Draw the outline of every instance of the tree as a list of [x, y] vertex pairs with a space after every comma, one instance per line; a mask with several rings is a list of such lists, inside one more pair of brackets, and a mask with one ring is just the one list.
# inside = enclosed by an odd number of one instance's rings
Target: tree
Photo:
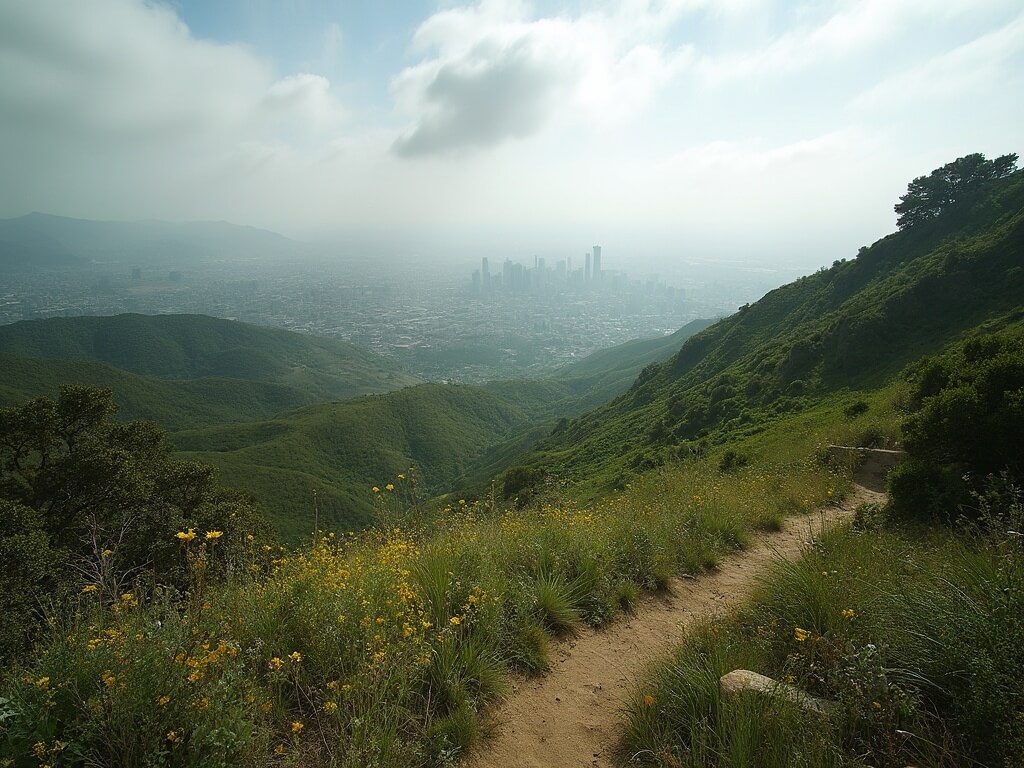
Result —
[[[181, 545], [175, 534], [191, 528], [198, 532], [221, 531], [206, 559], [214, 574], [240, 561], [248, 533], [266, 540], [270, 529], [253, 504], [239, 494], [216, 487], [213, 469], [200, 463], [175, 459], [160, 427], [147, 422], [119, 423], [113, 420], [117, 410], [110, 390], [65, 384], [56, 400], [38, 397], [18, 407], [0, 408], [0, 520], [4, 533], [0, 540], [0, 555], [15, 560], [24, 576], [17, 586], [32, 599], [0, 608], [24, 612], [42, 596], [86, 586], [106, 599], [115, 600], [145, 573], [148, 581], [183, 587]], [[17, 581], [17, 574], [9, 568], [3, 574]], [[11, 638], [0, 638], [10, 648]], [[18, 624], [28, 623], [22, 614]]]
[[909, 185], [907, 193], [901, 196], [894, 209], [898, 216], [896, 225], [901, 230], [934, 218], [990, 181], [1005, 177], [1015, 172], [1018, 155], [1010, 153], [988, 161], [982, 153], [974, 153], [957, 159], [933, 171], [927, 176], [916, 177]]

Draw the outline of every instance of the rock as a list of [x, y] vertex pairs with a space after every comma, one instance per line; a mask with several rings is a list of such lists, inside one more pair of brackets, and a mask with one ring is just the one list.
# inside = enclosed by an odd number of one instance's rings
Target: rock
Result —
[[720, 677], [720, 693], [723, 698], [731, 698], [744, 692], [751, 691], [767, 695], [779, 695], [796, 704], [806, 711], [826, 715], [834, 706], [833, 702], [813, 697], [792, 685], [781, 682], [749, 670], [737, 669]]

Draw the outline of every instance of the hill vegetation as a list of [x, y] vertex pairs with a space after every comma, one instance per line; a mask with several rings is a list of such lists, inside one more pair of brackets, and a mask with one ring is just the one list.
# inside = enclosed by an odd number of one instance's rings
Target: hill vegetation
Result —
[[562, 478], [582, 481], [601, 490], [622, 486], [631, 475], [721, 443], [729, 436], [753, 435], [786, 414], [801, 411], [817, 398], [837, 396], [844, 391], [876, 388], [920, 356], [933, 353], [987, 322], [986, 330], [1020, 321], [1024, 276], [1024, 173], [1018, 172], [975, 189], [939, 216], [889, 236], [862, 250], [854, 260], [844, 261], [768, 293], [763, 299], [689, 339], [671, 360], [645, 368], [627, 394], [578, 418], [540, 444], [525, 463]]
[[24, 321], [0, 327], [0, 352], [25, 357], [71, 361], [96, 361], [139, 375], [168, 379], [227, 378], [284, 385], [319, 399], [337, 399], [400, 388], [417, 382], [389, 361], [340, 340], [318, 338], [274, 328], [262, 327], [199, 315], [171, 315], [151, 316], [125, 314], [116, 316], [60, 318]]

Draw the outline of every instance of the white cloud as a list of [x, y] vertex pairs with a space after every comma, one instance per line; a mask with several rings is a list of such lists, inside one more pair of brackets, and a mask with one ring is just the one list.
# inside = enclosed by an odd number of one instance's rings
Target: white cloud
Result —
[[414, 50], [432, 53], [422, 62], [399, 73], [391, 86], [399, 109], [412, 118], [412, 124], [394, 146], [398, 155], [424, 155], [491, 146], [534, 135], [556, 120], [614, 120], [641, 112], [658, 91], [688, 67], [693, 55], [689, 46], [666, 47], [663, 34], [693, 3], [627, 2], [608, 12], [531, 19], [523, 3], [486, 0], [477, 6], [445, 10], [430, 17], [420, 26], [413, 40]]
[[850, 102], [851, 109], [863, 113], [922, 108], [937, 101], [949, 106], [951, 99], [968, 95], [979, 88], [987, 91], [994, 89], [1010, 93], [1013, 89], [1008, 80], [1021, 80], [1021, 60], [1024, 55], [1024, 13], [1005, 26], [989, 32], [951, 50], [943, 52], [913, 67], [893, 75], [860, 94]]
[[132, 0], [91, 0], [87, 3], [34, 0], [29, 3], [4, 3], [0, 11], [0, 141], [12, 163], [11, 175], [22, 180], [20, 189], [0, 191], [0, 200], [9, 210], [17, 194], [33, 207], [59, 208], [59, 201], [102, 179], [104, 195], [136, 212], [143, 201], [168, 194], [168, 187], [195, 182], [197, 174], [209, 174], [218, 163], [231, 164], [257, 146], [291, 147], [300, 150], [315, 143], [316, 137], [338, 131], [346, 115], [324, 78], [306, 73], [279, 78], [271, 63], [244, 46], [197, 40], [169, 6]]

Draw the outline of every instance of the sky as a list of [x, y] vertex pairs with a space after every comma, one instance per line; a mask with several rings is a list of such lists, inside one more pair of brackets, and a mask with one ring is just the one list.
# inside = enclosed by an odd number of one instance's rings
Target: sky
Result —
[[848, 256], [896, 228], [892, 207], [911, 179], [971, 151], [994, 156], [1024, 150], [1024, 11], [1019, 0], [668, 0], [423, 2], [412, 0], [0, 0], [0, 218], [36, 211], [95, 219], [223, 220], [271, 229], [298, 239], [335, 241], [352, 248], [436, 258], [579, 255], [600, 242], [609, 266], [705, 258], [725, 263], [817, 267]]

